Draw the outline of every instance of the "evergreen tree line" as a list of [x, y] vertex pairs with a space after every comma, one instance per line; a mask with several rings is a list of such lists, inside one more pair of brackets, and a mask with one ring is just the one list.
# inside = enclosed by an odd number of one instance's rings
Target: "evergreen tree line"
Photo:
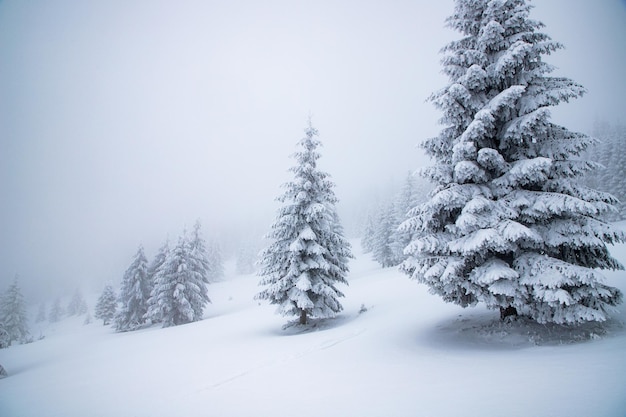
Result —
[[207, 285], [224, 277], [224, 270], [219, 246], [215, 243], [208, 245], [201, 233], [201, 223], [197, 221], [191, 234], [184, 232], [172, 248], [168, 240], [161, 246], [151, 263], [146, 257], [143, 246], [139, 246], [132, 262], [125, 272], [118, 295], [110, 284], [105, 287], [97, 302], [95, 309], [95, 317], [102, 320], [104, 325], [112, 323], [119, 332], [135, 330], [156, 323], [162, 323], [163, 327], [173, 326], [201, 320], [205, 306], [210, 302]]
[[10, 346], [14, 342], [26, 343], [31, 341], [25, 302], [19, 286], [18, 277], [16, 276], [6, 292], [0, 295], [0, 348], [5, 348]]
[[[13, 282], [2, 296], [0, 296], [0, 347], [8, 347], [14, 342], [26, 343], [32, 341], [32, 337], [30, 336], [29, 323], [25, 302], [19, 284], [19, 278], [16, 276]], [[61, 298], [57, 297], [52, 304], [49, 311], [46, 314], [46, 303], [42, 302], [39, 307], [35, 316], [34, 323], [40, 323], [47, 320], [50, 323], [55, 323], [65, 316], [80, 316], [88, 313], [88, 307], [80, 289], [81, 288], [77, 288], [66, 307], [62, 307]]]
[[599, 141], [588, 149], [585, 156], [589, 159], [600, 164], [601, 166], [587, 174], [585, 178], [586, 183], [589, 187], [612, 194], [619, 200], [615, 205], [616, 211], [612, 211], [607, 214], [608, 219], [614, 221], [626, 219], [626, 124], [610, 124], [605, 122], [601, 123], [599, 122], [595, 124], [592, 135]]
[[366, 223], [361, 233], [361, 245], [364, 253], [371, 253], [373, 259], [379, 263], [384, 268], [397, 266], [405, 260], [404, 249], [411, 241], [412, 237], [408, 231], [399, 229], [400, 224], [406, 220], [408, 212], [418, 204], [426, 201], [428, 193], [432, 187], [415, 173], [409, 173], [400, 192], [388, 201], [376, 208], [368, 215]]

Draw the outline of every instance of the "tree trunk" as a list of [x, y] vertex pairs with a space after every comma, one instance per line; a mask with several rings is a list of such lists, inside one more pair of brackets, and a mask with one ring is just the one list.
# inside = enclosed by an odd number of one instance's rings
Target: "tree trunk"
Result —
[[307, 313], [305, 310], [301, 310], [300, 312], [300, 316], [299, 323], [301, 325], [306, 325], [307, 323]]
[[517, 317], [518, 313], [515, 307], [509, 306], [505, 308], [504, 307], [500, 307], [500, 319], [503, 320], [508, 316], [512, 316]]

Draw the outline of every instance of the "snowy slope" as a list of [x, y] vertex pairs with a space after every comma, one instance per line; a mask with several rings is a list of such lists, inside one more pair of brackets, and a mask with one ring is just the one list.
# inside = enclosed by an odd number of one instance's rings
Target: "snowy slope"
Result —
[[[252, 301], [259, 279], [254, 276], [235, 276], [209, 287], [211, 301], [203, 321], [165, 329], [155, 327], [136, 332], [119, 334], [97, 322], [84, 326], [81, 319], [67, 319], [47, 329], [45, 340], [0, 350], [0, 361], [11, 375], [0, 381], [0, 417], [169, 416], [468, 416], [514, 416], [622, 417], [626, 415], [626, 307], [621, 306], [614, 320], [602, 327], [593, 325], [573, 330], [558, 326], [524, 326], [499, 324], [496, 313], [482, 308], [464, 309], [445, 303], [394, 269], [381, 269], [365, 255], [358, 254], [352, 262], [343, 315], [307, 331], [293, 327], [283, 330], [286, 318], [274, 315], [274, 307]], [[626, 291], [625, 272], [607, 274], [610, 283]], [[626, 246], [613, 250], [621, 261], [626, 263]], [[368, 310], [359, 314], [362, 303]]]

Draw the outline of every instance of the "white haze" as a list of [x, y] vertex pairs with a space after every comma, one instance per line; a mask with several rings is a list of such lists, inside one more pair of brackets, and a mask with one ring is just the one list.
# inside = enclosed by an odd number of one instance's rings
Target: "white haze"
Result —
[[[78, 0], [32, 1], [3, 0], [0, 9], [0, 292], [17, 273], [33, 298], [53, 297], [78, 285], [96, 286], [107, 280], [117, 284], [139, 243], [144, 244], [150, 257], [167, 236], [175, 239], [184, 227], [201, 218], [207, 236], [221, 238], [258, 237], [267, 231], [277, 207], [275, 200], [293, 162], [290, 158], [310, 113], [324, 145], [319, 166], [333, 176], [344, 222], [351, 225], [363, 206], [427, 161], [415, 146], [423, 139], [437, 134], [439, 113], [425, 99], [446, 83], [439, 62], [439, 48], [460, 35], [444, 27], [444, 18], [453, 11], [453, 2], [407, 1], [122, 1], [88, 2]], [[626, 6], [624, 1], [537, 0], [532, 16], [546, 24], [545, 32], [567, 48], [546, 59], [558, 67], [556, 74], [570, 77], [590, 90], [586, 97], [553, 110], [556, 120], [572, 129], [589, 132], [595, 119], [624, 122], [626, 89]]]

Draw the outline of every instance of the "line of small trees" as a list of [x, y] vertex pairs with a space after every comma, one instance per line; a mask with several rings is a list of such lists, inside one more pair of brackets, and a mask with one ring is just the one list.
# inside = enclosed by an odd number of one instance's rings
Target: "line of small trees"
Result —
[[94, 317], [103, 320], [104, 326], [113, 322], [116, 330], [121, 332], [135, 330], [156, 323], [162, 323], [163, 327], [173, 326], [201, 320], [205, 306], [210, 302], [207, 285], [222, 278], [224, 273], [220, 250], [216, 243], [208, 246], [201, 234], [201, 223], [197, 221], [191, 234], [184, 232], [179, 238], [175, 246], [171, 247], [168, 240], [161, 246], [153, 260], [149, 264], [142, 245], [140, 245], [130, 265], [123, 276], [118, 297], [111, 285], [106, 285], [96, 304]]
[[408, 231], [400, 230], [399, 225], [406, 220], [408, 212], [417, 205], [427, 201], [428, 192], [433, 188], [422, 179], [414, 173], [408, 173], [401, 191], [380, 206], [374, 209], [369, 215], [361, 233], [361, 243], [364, 253], [371, 253], [373, 259], [379, 263], [383, 268], [397, 266], [405, 260], [404, 249], [411, 241], [412, 236]]

